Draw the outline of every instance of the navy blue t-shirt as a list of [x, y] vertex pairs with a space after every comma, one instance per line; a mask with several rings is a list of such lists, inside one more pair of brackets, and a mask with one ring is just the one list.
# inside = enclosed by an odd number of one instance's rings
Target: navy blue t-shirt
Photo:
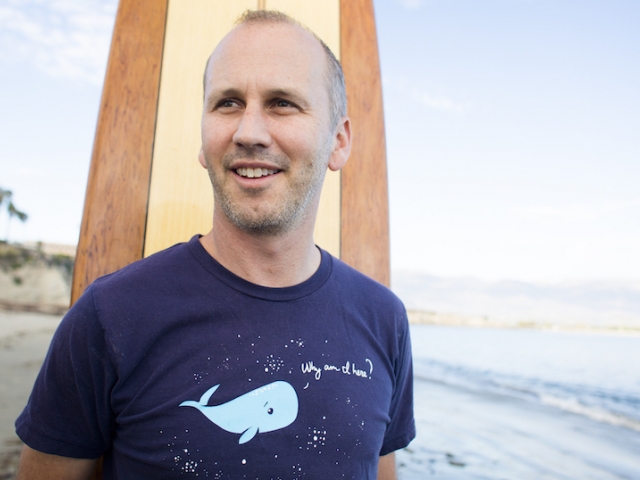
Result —
[[67, 314], [56, 333], [28, 404], [16, 423], [18, 436], [29, 446], [42, 452], [77, 458], [105, 457], [105, 478], [124, 479], [194, 477], [229, 479], [374, 478], [379, 457], [405, 446], [415, 437], [412, 397], [412, 369], [408, 325], [404, 306], [389, 290], [324, 252], [319, 270], [305, 282], [288, 288], [269, 288], [251, 284], [222, 267], [203, 249], [196, 235], [190, 242], [177, 245], [96, 281]]

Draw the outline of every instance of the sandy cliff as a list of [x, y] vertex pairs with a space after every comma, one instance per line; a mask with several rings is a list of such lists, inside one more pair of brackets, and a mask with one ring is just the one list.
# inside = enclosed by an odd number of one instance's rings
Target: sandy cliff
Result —
[[69, 308], [71, 281], [74, 258], [68, 252], [60, 253], [42, 244], [27, 246], [12, 244], [0, 243], [0, 308], [6, 310], [39, 312], [57, 314], [63, 313]]

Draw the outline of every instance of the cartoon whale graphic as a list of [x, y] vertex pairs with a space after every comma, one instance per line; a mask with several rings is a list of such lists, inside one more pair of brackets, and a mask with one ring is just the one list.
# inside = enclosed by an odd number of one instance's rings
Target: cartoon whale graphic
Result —
[[184, 401], [179, 406], [188, 406], [196, 408], [212, 422], [228, 432], [242, 434], [239, 440], [239, 444], [243, 444], [251, 440], [257, 433], [274, 431], [286, 427], [296, 420], [298, 412], [298, 397], [296, 391], [289, 383], [282, 381], [276, 381], [242, 395], [224, 404], [212, 406], [207, 405], [211, 397], [220, 385], [215, 385], [204, 393], [198, 402], [194, 401]]

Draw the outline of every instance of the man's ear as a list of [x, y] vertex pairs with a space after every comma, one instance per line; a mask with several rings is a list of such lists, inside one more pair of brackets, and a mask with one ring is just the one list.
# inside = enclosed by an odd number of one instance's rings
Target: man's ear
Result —
[[350, 154], [352, 141], [351, 134], [350, 121], [349, 117], [345, 116], [340, 121], [335, 133], [333, 149], [329, 159], [328, 168], [333, 171], [339, 171], [346, 163]]
[[199, 162], [203, 168], [207, 169], [207, 164], [204, 155], [203, 150], [202, 146], [199, 152], [198, 157]]

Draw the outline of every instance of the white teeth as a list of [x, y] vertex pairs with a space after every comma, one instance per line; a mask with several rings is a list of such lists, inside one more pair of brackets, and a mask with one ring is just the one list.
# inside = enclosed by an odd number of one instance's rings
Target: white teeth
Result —
[[264, 168], [243, 168], [245, 167], [236, 169], [236, 173], [242, 177], [251, 178], [259, 178], [265, 176], [271, 175], [277, 172], [277, 170], [268, 169]]

